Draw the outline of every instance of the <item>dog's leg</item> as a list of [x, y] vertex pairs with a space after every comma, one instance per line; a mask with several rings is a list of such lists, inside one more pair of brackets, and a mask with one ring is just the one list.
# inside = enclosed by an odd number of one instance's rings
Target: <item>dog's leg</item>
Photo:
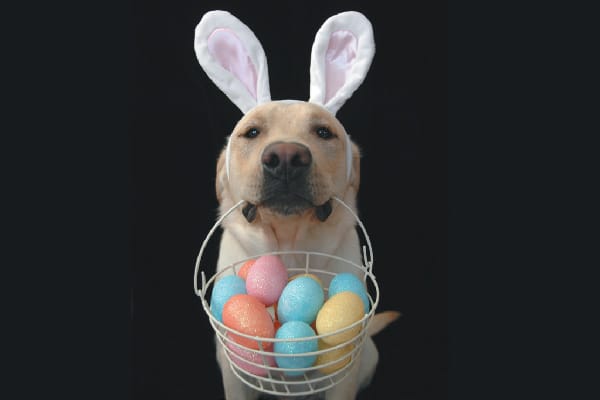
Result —
[[369, 385], [375, 373], [375, 372], [379, 357], [378, 351], [374, 343], [372, 338], [368, 336], [365, 341], [361, 356], [361, 362], [359, 368], [359, 378], [358, 380], [360, 384], [359, 390]]
[[220, 367], [225, 395], [225, 400], [254, 400], [258, 399], [258, 392], [249, 387], [240, 380], [232, 371], [221, 344], [217, 343], [217, 360]]
[[371, 337], [366, 337], [364, 345], [360, 357], [357, 361], [357, 365], [354, 365], [351, 372], [344, 379], [344, 380], [326, 392], [326, 400], [350, 400], [355, 399], [359, 390], [369, 384], [374, 374], [378, 359], [378, 353], [374, 343]]

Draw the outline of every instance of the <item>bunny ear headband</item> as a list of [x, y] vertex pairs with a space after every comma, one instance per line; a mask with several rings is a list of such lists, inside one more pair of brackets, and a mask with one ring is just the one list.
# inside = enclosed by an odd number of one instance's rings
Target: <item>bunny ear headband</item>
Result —
[[[226, 11], [210, 11], [204, 15], [195, 30], [195, 38], [194, 47], [199, 63], [210, 78], [244, 114], [256, 106], [271, 101], [268, 73], [267, 60], [262, 46], [252, 31], [238, 19]], [[358, 12], [351, 11], [340, 13], [328, 18], [318, 31], [312, 47], [310, 71], [310, 97], [308, 101], [322, 106], [334, 115], [351, 96], [364, 80], [374, 55], [375, 47], [371, 24], [364, 15]], [[347, 179], [350, 175], [352, 155], [349, 136], [346, 134], [346, 151]], [[226, 154], [227, 177], [229, 175], [229, 142]]]

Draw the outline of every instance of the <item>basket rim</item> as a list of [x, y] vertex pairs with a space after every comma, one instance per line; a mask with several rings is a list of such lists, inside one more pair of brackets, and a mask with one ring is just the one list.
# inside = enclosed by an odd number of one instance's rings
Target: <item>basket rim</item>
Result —
[[[344, 380], [349, 374], [353, 368], [357, 368], [357, 364], [355, 364], [353, 359], [346, 365], [330, 374], [323, 374], [312, 378], [308, 378], [306, 372], [302, 375], [296, 377], [301, 378], [305, 380], [288, 380], [286, 376], [282, 374], [280, 379], [274, 379], [269, 371], [267, 377], [261, 377], [244, 370], [238, 365], [228, 359], [230, 370], [243, 382], [247, 385], [261, 392], [278, 396], [297, 396], [310, 395], [327, 390]], [[295, 385], [307, 385], [311, 390], [293, 392], [289, 390], [289, 386]], [[273, 389], [274, 385], [283, 386], [286, 390], [276, 390], [265, 388], [264, 383], [269, 383]], [[327, 382], [326, 385], [316, 388], [312, 385], [318, 382]], [[256, 380], [258, 384], [251, 382], [241, 375], [249, 376]]]
[[[240, 261], [229, 265], [222, 270], [216, 273], [207, 281], [202, 270], [202, 278], [201, 299], [203, 308], [215, 330], [218, 328], [223, 329], [236, 335], [248, 339], [256, 341], [261, 348], [263, 342], [273, 343], [280, 342], [295, 342], [311, 340], [317, 340], [331, 336], [339, 335], [356, 328], [357, 326], [362, 325], [362, 329], [366, 329], [371, 319], [374, 315], [379, 301], [379, 288], [376, 280], [373, 274], [365, 270], [365, 276], [370, 278], [376, 293], [374, 299], [368, 291], [366, 290], [370, 305], [368, 312], [363, 314], [361, 318], [353, 323], [341, 329], [328, 333], [311, 336], [310, 339], [302, 338], [282, 338], [280, 339], [249, 335], [229, 327], [217, 319], [212, 313], [206, 296], [209, 286], [216, 281], [218, 275], [222, 274], [224, 275], [234, 269], [235, 265], [245, 262], [246, 261]], [[311, 273], [315, 272], [336, 275], [334, 272], [314, 269], [309, 269]], [[299, 270], [304, 270], [304, 268], [288, 268], [288, 271]], [[319, 253], [320, 256], [332, 256], [324, 253]], [[298, 353], [298, 355], [304, 355], [304, 353]], [[299, 252], [302, 253], [311, 253], [309, 252]], [[341, 259], [344, 261], [351, 262], [347, 260]], [[257, 350], [248, 348], [248, 350]], [[276, 252], [283, 253], [288, 254], [285, 252]]]

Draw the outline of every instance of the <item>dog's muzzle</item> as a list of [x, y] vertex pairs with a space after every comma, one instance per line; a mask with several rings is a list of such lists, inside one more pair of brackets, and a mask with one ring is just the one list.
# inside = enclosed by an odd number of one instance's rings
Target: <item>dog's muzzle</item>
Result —
[[299, 143], [287, 142], [275, 142], [268, 145], [264, 150], [261, 158], [263, 173], [263, 180], [260, 204], [247, 203], [241, 210], [244, 216], [250, 224], [256, 218], [258, 206], [265, 207], [277, 213], [284, 215], [298, 214], [310, 208], [315, 208], [315, 214], [320, 221], [325, 221], [332, 212], [331, 201], [315, 206], [309, 182], [309, 174], [312, 163], [312, 156], [308, 147]]
[[309, 148], [299, 143], [287, 142], [276, 142], [267, 146], [264, 150], [261, 157], [263, 176], [261, 199], [261, 205], [283, 215], [297, 214], [313, 206], [313, 196], [309, 183], [309, 174], [312, 163], [312, 156]]
[[[320, 221], [323, 222], [328, 218], [332, 211], [331, 200], [328, 201], [319, 206], [315, 206], [315, 214]], [[242, 213], [248, 223], [253, 222], [256, 217], [257, 213], [257, 205], [247, 202], [245, 206], [242, 209]]]

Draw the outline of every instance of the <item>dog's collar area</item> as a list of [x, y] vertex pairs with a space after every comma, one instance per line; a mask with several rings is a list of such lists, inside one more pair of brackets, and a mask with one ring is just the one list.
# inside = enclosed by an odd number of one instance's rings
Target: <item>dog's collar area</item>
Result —
[[[332, 212], [332, 208], [331, 199], [330, 199], [321, 205], [315, 207], [315, 213], [318, 219], [322, 222], [326, 221]], [[249, 202], [246, 202], [242, 209], [242, 213], [248, 223], [252, 223], [256, 219], [257, 213], [257, 206]]]

